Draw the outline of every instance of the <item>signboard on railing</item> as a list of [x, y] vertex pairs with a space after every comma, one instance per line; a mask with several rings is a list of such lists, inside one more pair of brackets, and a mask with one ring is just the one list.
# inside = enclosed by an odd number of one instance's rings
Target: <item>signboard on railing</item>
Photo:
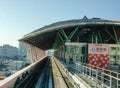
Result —
[[106, 68], [107, 70], [108, 66], [109, 55], [108, 48], [109, 48], [108, 44], [88, 44], [88, 64], [91, 65], [97, 66], [102, 68]]

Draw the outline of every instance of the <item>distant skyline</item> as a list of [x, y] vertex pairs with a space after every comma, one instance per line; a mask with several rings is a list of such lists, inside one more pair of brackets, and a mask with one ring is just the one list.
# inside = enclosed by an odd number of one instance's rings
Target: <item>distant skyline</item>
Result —
[[89, 18], [97, 17], [103, 19], [111, 20], [115, 20], [120, 21], [120, 0], [0, 0], [0, 46], [4, 44], [10, 44], [10, 45], [18, 47], [18, 39], [22, 38], [25, 35], [37, 29], [50, 24], [53, 23], [60, 21], [75, 19], [80, 19], [86, 16]]

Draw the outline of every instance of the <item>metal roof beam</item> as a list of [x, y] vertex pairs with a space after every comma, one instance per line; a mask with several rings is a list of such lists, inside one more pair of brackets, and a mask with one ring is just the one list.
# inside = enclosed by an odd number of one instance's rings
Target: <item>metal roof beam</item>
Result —
[[113, 37], [112, 33], [111, 35], [110, 33], [107, 29], [107, 27], [105, 27], [105, 30], [111, 38], [112, 38], [116, 41], [117, 40]]
[[68, 37], [69, 40], [71, 40], [71, 39], [79, 28], [79, 27], [80, 26], [76, 27], [76, 29], [71, 32]]
[[115, 36], [116, 42], [118, 40], [117, 35], [115, 29], [115, 27], [113, 25], [113, 29]]
[[64, 40], [59, 32], [58, 31], [58, 35], [61, 41], [64, 42]]
[[64, 36], [66, 40], [68, 40], [68, 36], [67, 35], [64, 31], [63, 29], [59, 29], [61, 30], [59, 32]]

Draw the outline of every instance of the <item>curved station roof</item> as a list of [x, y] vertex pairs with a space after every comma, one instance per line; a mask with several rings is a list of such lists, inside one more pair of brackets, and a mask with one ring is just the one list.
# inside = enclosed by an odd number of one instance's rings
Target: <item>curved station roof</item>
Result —
[[26, 35], [22, 38], [21, 37], [20, 41], [25, 42], [26, 42], [40, 48], [44, 50], [55, 48], [57, 48], [64, 44], [66, 41], [77, 42], [95, 43], [117, 43], [119, 41], [120, 35], [120, 21], [114, 21], [106, 20], [98, 18], [93, 18], [89, 19], [85, 16], [81, 19], [71, 20], [58, 22], [45, 26], [34, 31]]

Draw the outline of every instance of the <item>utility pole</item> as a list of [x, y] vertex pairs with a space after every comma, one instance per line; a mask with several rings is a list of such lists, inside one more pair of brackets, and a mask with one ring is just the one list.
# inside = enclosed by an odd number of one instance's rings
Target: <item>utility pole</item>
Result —
[[17, 56], [15, 56], [16, 62], [16, 72], [17, 70], [17, 58], [18, 60]]

